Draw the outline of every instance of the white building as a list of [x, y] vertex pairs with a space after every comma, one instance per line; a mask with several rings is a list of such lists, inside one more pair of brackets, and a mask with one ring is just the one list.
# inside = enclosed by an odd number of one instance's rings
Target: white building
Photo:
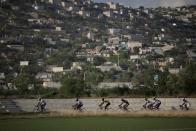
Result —
[[140, 56], [138, 55], [130, 55], [130, 60], [136, 60], [140, 59]]
[[158, 54], [163, 55], [164, 53], [161, 47], [150, 47], [148, 48], [152, 51], [150, 52], [154, 52]]
[[21, 51], [24, 51], [24, 46], [22, 45], [7, 45], [7, 47], [13, 49]]
[[111, 37], [113, 38], [108, 38], [108, 43], [112, 45], [118, 45], [120, 42], [120, 38], [118, 37]]
[[169, 68], [169, 72], [172, 74], [178, 74], [180, 72], [180, 68]]
[[108, 52], [102, 52], [102, 56], [108, 58], [110, 57], [110, 53]]
[[115, 9], [113, 10], [117, 9], [117, 5], [116, 4], [112, 2], [108, 2], [107, 4], [108, 4], [110, 9]]
[[165, 44], [163, 47], [161, 47], [163, 51], [163, 52], [168, 51], [174, 48], [176, 46], [172, 45]]
[[139, 54], [142, 55], [144, 55], [150, 53], [152, 51], [148, 48], [140, 48], [139, 50]]
[[174, 62], [174, 58], [170, 57], [168, 59], [167, 57], [167, 62], [171, 63], [172, 65]]
[[82, 67], [83, 63], [77, 62], [73, 62], [72, 65], [71, 70], [82, 70]]
[[190, 60], [194, 60], [195, 62], [196, 58], [196, 52], [195, 54], [192, 50], [188, 50], [186, 51], [188, 56]]
[[53, 4], [53, 0], [49, 0], [47, 1], [51, 4]]
[[124, 39], [131, 40], [132, 39], [131, 35], [123, 35]]
[[63, 72], [63, 70], [64, 72], [63, 67], [53, 67], [52, 70], [52, 72], [57, 73]]
[[113, 16], [113, 12], [110, 10], [106, 11], [104, 11], [103, 14], [104, 15], [108, 17], [112, 17]]
[[98, 88], [101, 89], [106, 89], [119, 88], [117, 87], [121, 88], [126, 87], [130, 89], [132, 89], [133, 86], [131, 82], [102, 82], [98, 84]]
[[0, 79], [5, 79], [5, 73], [1, 73], [0, 71]]
[[61, 2], [61, 6], [64, 7], [65, 7], [65, 2]]
[[80, 16], [86, 17], [90, 17], [91, 16], [89, 11], [80, 10], [78, 13]]
[[43, 82], [43, 87], [46, 88], [60, 89], [61, 85], [62, 86], [60, 82]]
[[142, 48], [142, 43], [138, 41], [129, 41], [127, 42], [128, 48], [133, 50], [135, 47]]
[[121, 29], [110, 28], [109, 30], [108, 28], [109, 34], [114, 35], [119, 34], [120, 30]]
[[101, 70], [102, 72], [106, 72], [111, 70], [114, 69], [112, 70], [116, 70], [120, 71], [121, 69], [121, 67], [116, 64], [115, 64], [111, 62], [105, 62], [104, 64], [100, 66], [96, 66], [96, 68]]
[[91, 40], [94, 40], [94, 35], [90, 30], [87, 34], [87, 38]]
[[29, 61], [20, 61], [20, 66], [28, 66], [29, 65]]
[[61, 31], [63, 29], [60, 27], [56, 27], [56, 31]]
[[52, 74], [50, 73], [42, 72], [44, 73], [41, 72], [36, 75], [36, 79], [39, 79], [43, 81], [51, 81], [52, 79]]
[[65, 9], [70, 12], [73, 11], [73, 6], [70, 6]]
[[89, 62], [93, 63], [94, 61], [94, 57], [89, 56], [88, 58], [87, 56], [87, 62]]

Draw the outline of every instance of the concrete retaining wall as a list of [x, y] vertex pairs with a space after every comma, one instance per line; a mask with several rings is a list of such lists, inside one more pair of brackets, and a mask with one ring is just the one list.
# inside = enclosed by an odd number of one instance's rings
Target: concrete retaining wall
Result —
[[[50, 111], [63, 111], [70, 110], [75, 102], [75, 99], [45, 99], [45, 100], [47, 103], [47, 110]], [[161, 102], [162, 102], [161, 107], [160, 105], [161, 110], [165, 110], [178, 109], [179, 111], [179, 104], [183, 103], [182, 102], [182, 99], [176, 98], [160, 98]], [[37, 99], [14, 99], [14, 100], [18, 106], [20, 106], [24, 111], [31, 112], [33, 111], [35, 106], [37, 103]], [[99, 110], [98, 106], [101, 102], [101, 98], [97, 99], [81, 99], [81, 100], [84, 104], [85, 111], [86, 110], [95, 112]], [[135, 111], [143, 109], [142, 108], [142, 105], [145, 103], [144, 98], [129, 98], [127, 99], [130, 103], [129, 109], [130, 108]], [[118, 108], [118, 106], [121, 102], [120, 98], [112, 98], [110, 99], [106, 99], [109, 100], [111, 103], [111, 110], [117, 111], [121, 111]], [[191, 104], [191, 109], [196, 109], [196, 98], [189, 98], [191, 99], [187, 99]]]

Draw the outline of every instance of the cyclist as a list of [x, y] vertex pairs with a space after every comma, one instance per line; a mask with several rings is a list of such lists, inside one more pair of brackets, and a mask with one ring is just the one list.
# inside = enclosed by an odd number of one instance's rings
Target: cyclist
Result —
[[121, 104], [119, 106], [120, 109], [128, 110], [129, 102], [126, 100], [122, 98], [121, 100]]
[[46, 110], [46, 101], [42, 99], [40, 105], [41, 109], [41, 113], [42, 112]]
[[142, 106], [146, 109], [153, 109], [153, 102], [152, 102], [147, 98], [145, 98], [145, 104]]
[[74, 106], [73, 104], [73, 108], [76, 110], [82, 111], [83, 103], [82, 101], [77, 98], [76, 97], [76, 102]]
[[158, 110], [161, 104], [161, 102], [158, 98], [157, 100], [157, 97], [154, 97], [153, 101], [154, 99], [153, 108], [153, 109], [157, 109]]
[[[107, 99], [106, 101], [103, 97], [102, 100], [102, 101], [99, 105], [100, 109], [101, 109], [105, 108], [103, 109], [108, 110], [108, 108], [111, 104]], [[105, 106], [104, 105], [105, 103]], [[104, 107], [103, 107], [103, 106], [104, 106]]]
[[183, 111], [183, 109], [189, 110], [190, 104], [187, 99], [186, 101], [186, 98], [183, 98], [183, 102], [180, 106], [180, 107]]

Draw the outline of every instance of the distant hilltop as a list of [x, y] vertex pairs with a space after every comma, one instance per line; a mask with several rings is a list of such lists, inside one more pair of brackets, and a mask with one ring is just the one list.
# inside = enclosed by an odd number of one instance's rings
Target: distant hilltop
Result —
[[107, 2], [111, 2], [118, 3], [122, 4], [126, 6], [131, 6], [133, 8], [138, 8], [139, 6], [143, 6], [147, 8], [156, 7], [177, 7], [187, 5], [196, 5], [196, 0], [94, 0], [92, 1], [99, 2], [103, 2], [103, 3]]

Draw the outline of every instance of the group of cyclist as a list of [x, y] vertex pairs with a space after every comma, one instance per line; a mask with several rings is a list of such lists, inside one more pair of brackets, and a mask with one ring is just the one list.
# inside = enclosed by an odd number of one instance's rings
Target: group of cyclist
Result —
[[142, 106], [146, 109], [155, 110], [158, 110], [161, 104], [161, 101], [155, 97], [154, 96], [153, 101], [151, 101], [147, 98], [145, 98], [145, 104]]
[[[156, 97], [154, 97], [152, 101], [147, 98], [145, 98], [145, 102], [143, 106], [144, 109], [153, 110], [159, 110], [159, 109], [161, 105], [161, 101]], [[111, 103], [109, 100], [104, 100], [106, 99], [102, 98], [101, 102], [98, 106], [100, 110], [105, 110], [105, 111], [110, 109], [112, 109], [108, 107], [112, 104]], [[123, 98], [121, 99], [121, 103], [118, 105], [119, 109], [126, 111], [128, 111], [128, 106], [130, 105], [129, 101]], [[39, 98], [38, 102], [36, 108], [37, 106], [37, 110], [41, 112], [45, 111], [46, 107], [46, 103], [43, 99]], [[83, 105], [84, 105], [82, 101], [77, 98], [76, 97], [75, 104], [71, 107], [75, 110], [82, 111], [83, 109]], [[190, 104], [185, 97], [184, 99], [183, 97], [183, 102], [184, 103], [180, 104], [180, 109], [183, 110], [189, 110]]]
[[[159, 110], [159, 109], [161, 105], [161, 101], [156, 97], [155, 98], [154, 96], [153, 101], [151, 101], [147, 98], [145, 98], [145, 102], [143, 106], [144, 109], [153, 110]], [[103, 110], [107, 110], [112, 109], [108, 107], [111, 105], [111, 104], [109, 100], [105, 100], [103, 97], [102, 100], [100, 104], [98, 105], [99, 107], [99, 109]], [[128, 106], [130, 105], [129, 101], [123, 98], [121, 99], [121, 103], [118, 105], [119, 109], [126, 111], [128, 111]], [[179, 105], [181, 110], [189, 110], [190, 104], [186, 98], [183, 98], [183, 103]], [[76, 107], [74, 109], [81, 111], [82, 111], [82, 107], [83, 105], [82, 101], [80, 101], [77, 97], [76, 102], [76, 104], [72, 107]]]

